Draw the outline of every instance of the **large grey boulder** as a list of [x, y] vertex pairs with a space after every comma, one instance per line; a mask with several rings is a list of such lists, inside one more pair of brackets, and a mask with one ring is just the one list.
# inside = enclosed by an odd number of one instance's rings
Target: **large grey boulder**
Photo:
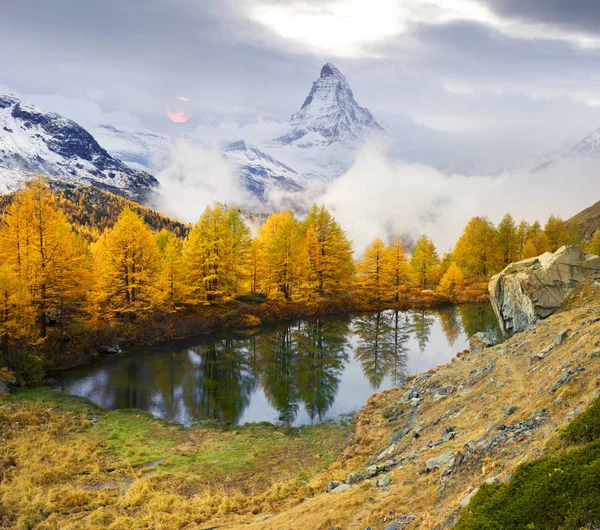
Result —
[[583, 282], [600, 274], [600, 257], [583, 252], [579, 246], [563, 246], [553, 254], [548, 252], [536, 257], [509, 265], [502, 272], [491, 279], [489, 286], [492, 304], [503, 331], [510, 333], [522, 331], [539, 320], [546, 318], [562, 306], [568, 296]]

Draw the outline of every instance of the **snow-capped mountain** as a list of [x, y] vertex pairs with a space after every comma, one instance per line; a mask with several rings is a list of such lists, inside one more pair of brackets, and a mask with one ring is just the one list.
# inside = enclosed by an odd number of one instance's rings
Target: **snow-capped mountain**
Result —
[[533, 171], [540, 171], [552, 166], [562, 160], [600, 160], [600, 127], [567, 149], [557, 150], [553, 153], [537, 161]]
[[240, 175], [244, 181], [246, 188], [259, 197], [263, 197], [269, 186], [274, 186], [289, 191], [300, 191], [306, 183], [308, 177], [299, 173], [252, 145], [241, 140], [230, 144], [223, 151], [223, 156], [237, 166]]
[[571, 158], [582, 157], [600, 159], [600, 128], [594, 131], [572, 147], [563, 155]]
[[[113, 155], [133, 167], [152, 172], [160, 178], [160, 172], [169, 165], [173, 150], [180, 141], [193, 148], [197, 146], [199, 154], [207, 147], [191, 136], [171, 136], [145, 131], [123, 131], [109, 125], [102, 125], [96, 129], [96, 135]], [[260, 198], [264, 197], [268, 187], [275, 187], [289, 191], [297, 191], [303, 188], [308, 178], [249, 143], [240, 140], [223, 146], [221, 151], [223, 158], [231, 162], [246, 188], [252, 193]]]
[[287, 133], [275, 139], [265, 148], [269, 153], [297, 170], [316, 178], [329, 180], [338, 176], [348, 169], [352, 164], [356, 150], [366, 141], [384, 137], [387, 133], [370, 111], [357, 103], [347, 80], [340, 70], [331, 63], [327, 63], [321, 69], [319, 78], [313, 84], [309, 94], [298, 112], [292, 115], [289, 121], [290, 128]]
[[[180, 142], [206, 149], [202, 142], [192, 136], [175, 136], [147, 131], [124, 131], [109, 125], [101, 125], [92, 129], [93, 135], [69, 119], [26, 103], [13, 96], [0, 93], [0, 192], [18, 189], [31, 174], [42, 173], [62, 182], [92, 184], [140, 199], [147, 190], [159, 185], [156, 175], [169, 166], [173, 153]], [[232, 164], [246, 188], [260, 198], [265, 197], [269, 189], [300, 191], [312, 180], [332, 180], [351, 166], [357, 148], [365, 142], [386, 132], [369, 110], [358, 104], [344, 75], [332, 63], [327, 63], [321, 70], [301, 108], [289, 121], [289, 132], [264, 145], [253, 145], [243, 138], [223, 145], [220, 153]]]
[[327, 63], [322, 67], [319, 78], [313, 84], [310, 92], [299, 111], [292, 116], [289, 121], [292, 130], [274, 141], [280, 144], [287, 145], [293, 143], [304, 149], [318, 144], [327, 145], [334, 143], [339, 143], [348, 147], [353, 147], [376, 134], [380, 134], [385, 131], [369, 110], [360, 106], [356, 101], [346, 78], [332, 63]]
[[137, 170], [112, 157], [106, 150], [102, 148], [90, 133], [73, 121], [26, 103], [13, 96], [0, 93], [0, 192], [7, 192], [17, 189], [33, 174], [40, 173], [50, 177], [54, 180], [68, 184], [89, 184], [128, 195], [133, 198], [138, 198], [154, 187], [158, 186], [158, 181], [148, 173]]

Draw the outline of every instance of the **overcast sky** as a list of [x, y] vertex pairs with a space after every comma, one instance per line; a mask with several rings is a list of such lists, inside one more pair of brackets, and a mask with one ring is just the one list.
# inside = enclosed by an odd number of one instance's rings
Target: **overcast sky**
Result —
[[[347, 77], [360, 104], [369, 107], [382, 122], [405, 133], [407, 140], [427, 129], [457, 139], [457, 145], [476, 156], [533, 157], [564, 142], [569, 143], [600, 126], [600, 3], [595, 0], [72, 0], [21, 0], [3, 3], [0, 19], [0, 86], [49, 109], [65, 114], [86, 126], [99, 123], [169, 132], [190, 132], [195, 129], [227, 128], [234, 137], [238, 127], [259, 122], [285, 120], [299, 108], [324, 62], [333, 61]], [[190, 98], [194, 117], [181, 126], [166, 120], [165, 101], [180, 94]]]

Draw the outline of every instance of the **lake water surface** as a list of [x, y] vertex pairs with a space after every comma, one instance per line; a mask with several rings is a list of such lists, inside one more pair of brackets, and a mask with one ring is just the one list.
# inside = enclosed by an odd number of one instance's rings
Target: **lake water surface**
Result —
[[362, 409], [371, 394], [403, 383], [407, 375], [425, 371], [449, 360], [468, 345], [468, 337], [477, 332], [487, 330], [500, 334], [491, 305], [453, 307], [436, 310], [395, 311], [311, 318], [242, 332], [222, 332], [190, 339], [130, 350], [121, 355], [100, 357], [88, 365], [60, 372], [55, 387], [67, 393], [86, 397], [100, 406], [111, 409], [134, 408], [144, 409], [158, 417], [188, 425], [196, 420], [217, 419], [239, 424], [264, 421], [294, 425], [310, 424]]

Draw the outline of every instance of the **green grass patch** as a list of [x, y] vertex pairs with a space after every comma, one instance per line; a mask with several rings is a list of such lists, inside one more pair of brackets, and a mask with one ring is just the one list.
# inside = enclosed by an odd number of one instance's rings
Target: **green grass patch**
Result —
[[93, 410], [98, 412], [103, 410], [86, 398], [70, 395], [45, 387], [20, 387], [16, 389], [9, 395], [5, 399], [47, 403], [60, 411], [81, 413]]
[[[69, 395], [44, 387], [19, 389], [7, 398], [17, 405], [19, 401], [60, 413], [71, 413], [82, 416], [82, 426], [71, 436], [77, 439], [85, 439], [100, 443], [124, 465], [135, 467], [159, 461], [154, 467], [161, 472], [187, 480], [216, 482], [242, 474], [248, 481], [253, 474], [265, 482], [271, 471], [284, 475], [304, 476], [310, 467], [314, 472], [332, 463], [339, 455], [345, 444], [348, 429], [333, 422], [298, 428], [288, 428], [262, 423], [233, 426], [221, 422], [203, 421], [188, 428], [156, 418], [144, 411], [132, 409], [110, 411], [97, 406], [87, 399]], [[93, 417], [95, 424], [85, 420]]]

